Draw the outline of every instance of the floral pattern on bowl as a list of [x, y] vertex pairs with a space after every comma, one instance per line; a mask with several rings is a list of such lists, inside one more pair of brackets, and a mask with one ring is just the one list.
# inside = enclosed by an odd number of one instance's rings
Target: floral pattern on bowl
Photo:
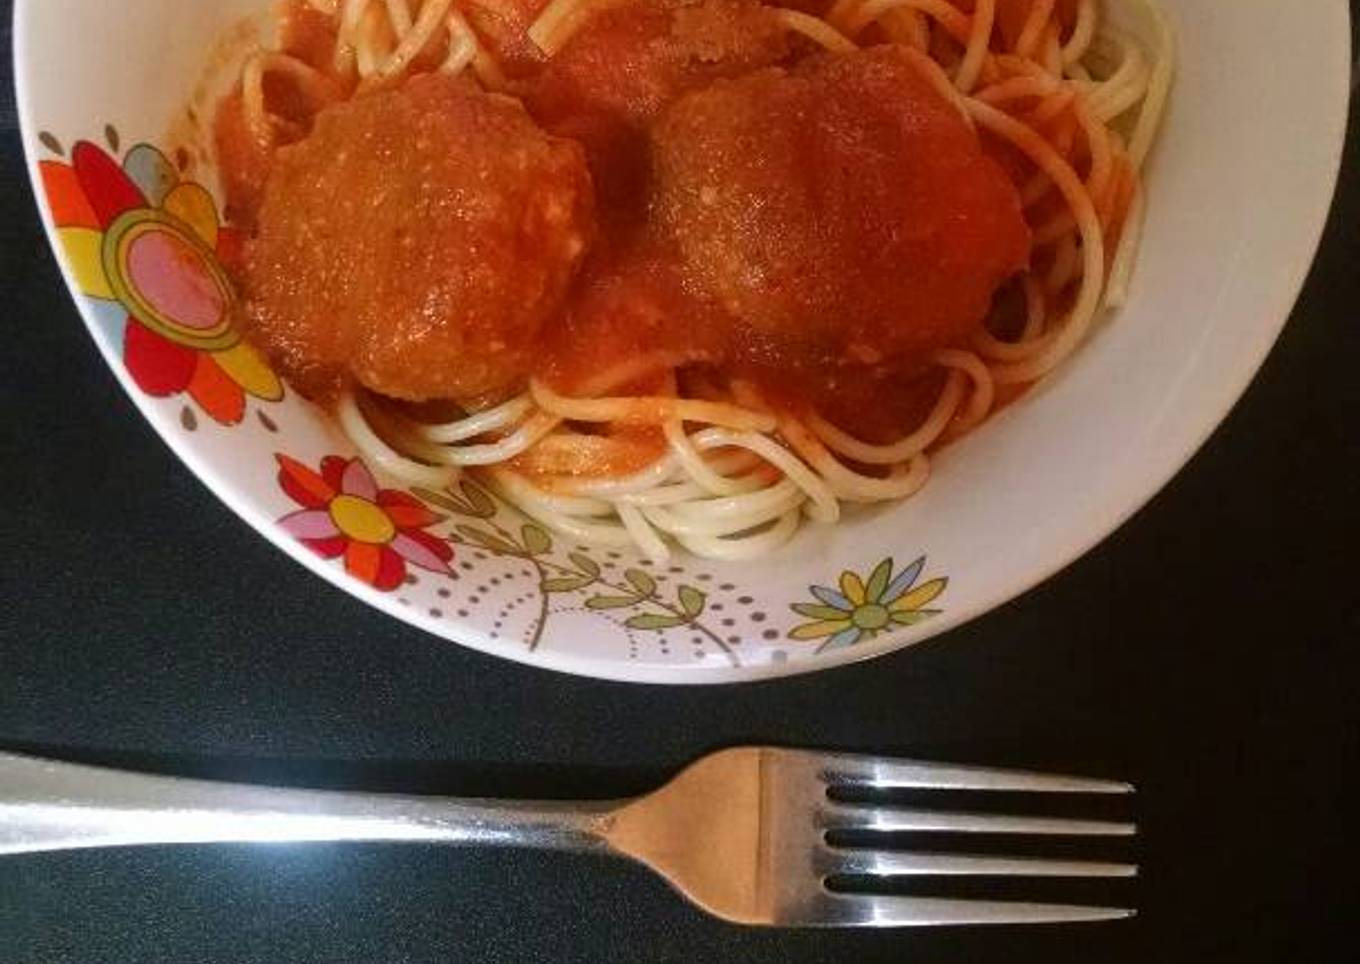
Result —
[[278, 455], [280, 487], [303, 508], [280, 519], [278, 525], [324, 559], [343, 558], [345, 571], [352, 577], [381, 591], [393, 591], [405, 581], [408, 564], [436, 574], [449, 574], [454, 553], [450, 544], [426, 531], [443, 519], [410, 495], [397, 489], [381, 488], [360, 457], [329, 456], [322, 460], [319, 473], [283, 454]]
[[[267, 403], [283, 399], [283, 385], [261, 356], [236, 330], [232, 321], [233, 291], [221, 262], [233, 256], [241, 241], [235, 230], [221, 224], [215, 199], [200, 183], [181, 179], [174, 165], [155, 147], [142, 143], [130, 148], [121, 164], [95, 143], [83, 140], [74, 144], [69, 161], [43, 160], [39, 164], [43, 188], [69, 270], [79, 290], [94, 302], [94, 309], [113, 341], [121, 343], [124, 365], [140, 389], [156, 398], [187, 394], [202, 411], [222, 425], [242, 422], [248, 396]], [[106, 135], [116, 151], [118, 138], [115, 127], [107, 126]], [[43, 143], [59, 149], [60, 143], [49, 136]]]
[[940, 614], [941, 610], [925, 608], [943, 593], [948, 583], [947, 578], [936, 578], [917, 585], [926, 563], [924, 555], [896, 574], [892, 558], [882, 560], [865, 579], [849, 570], [842, 572], [839, 582], [839, 590], [815, 585], [808, 588], [817, 602], [794, 604], [791, 608], [795, 613], [813, 620], [795, 627], [789, 634], [790, 639], [805, 641], [824, 640], [818, 648], [818, 652], [848, 647], [901, 626], [910, 626]]
[[[838, 526], [806, 526], [789, 545], [759, 563], [709, 562], [678, 554], [672, 564], [654, 566], [627, 552], [581, 546], [520, 515], [470, 479], [448, 491], [413, 490], [363, 462], [329, 416], [286, 387], [224, 320], [232, 297], [223, 268], [239, 256], [240, 238], [221, 218], [211, 152], [181, 136], [184, 119], [207, 120], [224, 87], [202, 82], [209, 62], [232, 77], [246, 52], [230, 42], [262, 35], [236, 29], [269, 8], [262, 0], [170, 1], [15, 0], [16, 103], [30, 170], [50, 240], [93, 339], [137, 408], [205, 484], [279, 549], [350, 595], [447, 640], [538, 666], [612, 679], [658, 683], [743, 681], [835, 666], [914, 644], [1000, 605], [1076, 559], [1136, 510], [1180, 468], [1240, 395], [1283, 325], [1325, 221], [1344, 133], [1350, 64], [1345, 0], [1165, 3], [1175, 20], [1182, 62], [1196, 66], [1178, 84], [1149, 175], [1144, 242], [1128, 304], [1102, 324], [1059, 372], [933, 459], [931, 483], [906, 504], [848, 511]], [[1131, 3], [1119, 26], [1135, 36], [1145, 29]]]

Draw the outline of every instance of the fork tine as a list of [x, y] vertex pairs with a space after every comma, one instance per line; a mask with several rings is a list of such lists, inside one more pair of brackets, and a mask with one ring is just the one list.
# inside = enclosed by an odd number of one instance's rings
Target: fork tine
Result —
[[931, 810], [916, 808], [847, 804], [829, 804], [821, 810], [822, 827], [829, 830], [923, 831], [942, 832], [1087, 836], [1128, 836], [1137, 833], [1133, 823], [1093, 820], [1020, 816]]
[[868, 755], [834, 754], [814, 754], [820, 758], [822, 778], [829, 784], [835, 786], [867, 786], [871, 787], [1069, 793], [1129, 794], [1135, 791], [1134, 785], [1124, 782], [1046, 774], [1020, 770], [954, 765]]
[[888, 876], [972, 876], [1089, 877], [1135, 877], [1139, 868], [1134, 864], [1094, 861], [952, 855], [903, 851], [886, 851], [866, 849], [828, 848], [823, 853], [822, 872], [829, 874]]
[[865, 894], [828, 893], [822, 897], [822, 919], [814, 922], [827, 926], [924, 926], [978, 924], [1033, 924], [1112, 920], [1134, 916], [1135, 910], [1124, 908], [1003, 901], [986, 901]]

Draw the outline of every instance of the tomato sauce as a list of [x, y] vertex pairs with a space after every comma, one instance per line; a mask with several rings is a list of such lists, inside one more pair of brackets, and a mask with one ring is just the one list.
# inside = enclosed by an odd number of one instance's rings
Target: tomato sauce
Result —
[[280, 21], [280, 51], [297, 58], [319, 70], [327, 70], [332, 65], [335, 51], [335, 33], [330, 15], [316, 9], [304, 0], [290, 0], [284, 5]]
[[767, 8], [752, 0], [642, 0], [603, 10], [590, 18], [529, 84], [526, 101], [532, 113], [551, 131], [581, 141], [597, 184], [602, 223], [616, 235], [637, 227], [645, 212], [651, 173], [648, 128], [662, 110], [680, 94], [718, 78], [736, 76], [786, 59], [790, 50], [786, 34]]
[[528, 37], [527, 31], [541, 12], [547, 7], [549, 0], [462, 0], [457, 5], [479, 37], [507, 74], [513, 77], [522, 77], [531, 74], [542, 66], [546, 58]]
[[[1010, 49], [1016, 44], [1035, 5], [1044, 0], [996, 0], [996, 22], [999, 29], [1001, 41]], [[1057, 19], [1064, 29], [1064, 40], [1076, 21], [1079, 0], [1057, 0], [1054, 9]], [[964, 12], [972, 13], [976, 5], [976, 0], [950, 0]]]

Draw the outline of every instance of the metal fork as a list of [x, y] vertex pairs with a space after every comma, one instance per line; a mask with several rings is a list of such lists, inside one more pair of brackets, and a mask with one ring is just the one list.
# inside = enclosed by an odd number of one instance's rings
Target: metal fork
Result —
[[1136, 874], [1134, 865], [1076, 860], [959, 856], [883, 848], [846, 848], [827, 843], [828, 831], [846, 830], [1058, 835], [1132, 835], [1136, 828], [1128, 823], [955, 812], [836, 801], [830, 789], [899, 788], [1125, 795], [1134, 788], [1124, 783], [868, 756], [746, 746], [703, 756], [656, 792], [632, 799], [606, 802], [549, 802], [444, 798], [276, 788], [151, 776], [0, 753], [0, 854], [145, 844], [237, 842], [398, 841], [552, 848], [626, 856], [652, 868], [697, 906], [721, 918], [745, 924], [812, 927], [1030, 923], [1102, 920], [1130, 916], [1130, 909], [1054, 904], [916, 897], [834, 891], [826, 883], [832, 875], [905, 876], [1121, 877]]

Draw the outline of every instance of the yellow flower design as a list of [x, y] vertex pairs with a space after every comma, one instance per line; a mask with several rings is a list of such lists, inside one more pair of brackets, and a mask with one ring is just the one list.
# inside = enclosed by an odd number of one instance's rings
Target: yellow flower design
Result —
[[789, 634], [789, 638], [802, 641], [824, 640], [817, 651], [847, 647], [891, 629], [913, 625], [939, 613], [938, 609], [925, 608], [944, 592], [948, 582], [947, 578], [938, 578], [916, 585], [925, 567], [926, 557], [922, 556], [895, 575], [893, 558], [882, 560], [865, 579], [848, 570], [841, 574], [838, 590], [823, 586], [810, 586], [810, 592], [819, 602], [792, 604], [793, 611], [812, 620], [796, 627]]

